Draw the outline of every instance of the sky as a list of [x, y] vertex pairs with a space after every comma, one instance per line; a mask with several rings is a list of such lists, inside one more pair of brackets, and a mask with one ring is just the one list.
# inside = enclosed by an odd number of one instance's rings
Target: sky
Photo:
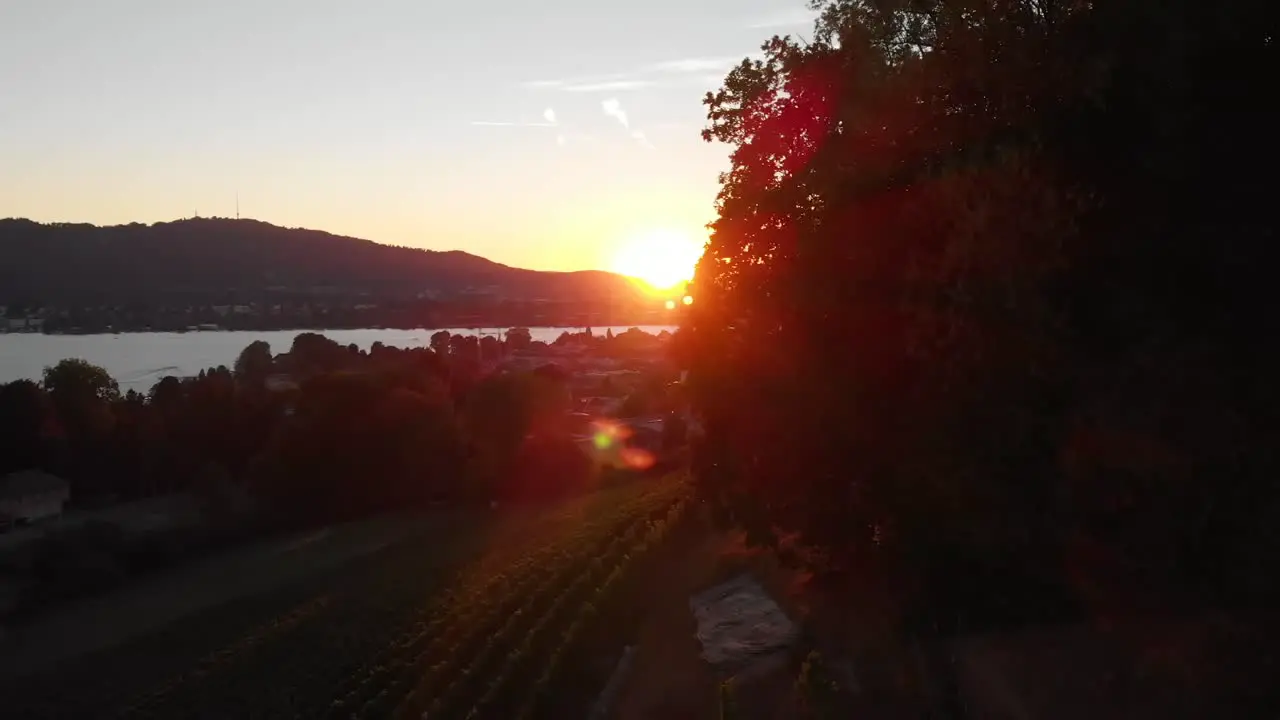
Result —
[[564, 270], [688, 262], [695, 260], [713, 216], [718, 173], [727, 168], [728, 147], [702, 143], [703, 94], [718, 86], [729, 66], [753, 53], [773, 34], [810, 33], [812, 15], [803, 0], [659, 0], [626, 3], [595, 0], [97, 0], [3, 0], [0, 4], [0, 217], [102, 224], [166, 221], [194, 215], [235, 217], [237, 200], [242, 217], [430, 249], [460, 249], [519, 267]]

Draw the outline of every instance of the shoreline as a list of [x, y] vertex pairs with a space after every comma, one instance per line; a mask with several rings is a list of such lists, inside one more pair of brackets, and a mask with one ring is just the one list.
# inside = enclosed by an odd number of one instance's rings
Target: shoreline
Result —
[[668, 329], [678, 327], [678, 323], [622, 323], [603, 325], [565, 325], [561, 324], [541, 325], [490, 325], [419, 327], [373, 327], [369, 326], [317, 328], [313, 327], [247, 328], [240, 329], [218, 328], [175, 330], [138, 329], [111, 331], [72, 332], [38, 332], [30, 331], [0, 332], [0, 336], [90, 337], [130, 335], [183, 335], [190, 334], [310, 332], [320, 334], [328, 332], [358, 332], [367, 331], [390, 332], [404, 332], [473, 331], [499, 330], [520, 327], [531, 329], [575, 330], [585, 328], [600, 329], [627, 328], [659, 328]]
[[[363, 349], [371, 348], [374, 343], [400, 348], [429, 347], [430, 336], [443, 330], [461, 336], [500, 339], [507, 327], [455, 327], [451, 328], [391, 329], [384, 328], [265, 330], [236, 330], [177, 332], [139, 332], [62, 334], [12, 333], [0, 337], [0, 383], [23, 379], [39, 380], [44, 368], [68, 358], [80, 358], [106, 369], [121, 387], [144, 391], [166, 374], [182, 377], [222, 365], [230, 367], [248, 344], [261, 340], [271, 344], [273, 354], [286, 351], [299, 334], [316, 333], [342, 345], [354, 344]], [[602, 336], [611, 330], [616, 336], [632, 328], [655, 337], [664, 331], [675, 332], [678, 326], [672, 325], [591, 326], [593, 333]], [[563, 332], [581, 332], [583, 328], [575, 326], [525, 326], [530, 330], [532, 340], [553, 344]]]

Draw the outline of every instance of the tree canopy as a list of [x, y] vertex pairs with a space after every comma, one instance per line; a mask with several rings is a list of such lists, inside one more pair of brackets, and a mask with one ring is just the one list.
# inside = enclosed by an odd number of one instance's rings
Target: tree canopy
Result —
[[[1262, 258], [1272, 233], [1260, 181], [1231, 167], [1243, 156], [1273, 165], [1275, 109], [1243, 77], [1273, 57], [1272, 24], [1261, 3], [1233, 2], [1208, 9], [1192, 2], [1100, 4], [1066, 1], [825, 0], [811, 39], [775, 37], [729, 73], [720, 91], [708, 94], [705, 139], [732, 147], [732, 167], [722, 175], [711, 239], [698, 265], [679, 349], [689, 360], [692, 397], [706, 424], [696, 468], [704, 494], [757, 541], [786, 547], [831, 574], [867, 568], [910, 599], [939, 605], [981, 571], [1021, 573], [1026, 584], [1060, 581], [1083, 536], [1138, 568], [1179, 567], [1182, 582], [1204, 582], [1257, 519], [1252, 508], [1275, 491], [1272, 463], [1239, 454], [1244, 442], [1263, 442], [1264, 397], [1276, 398], [1259, 341], [1273, 325]], [[1142, 531], [1115, 530], [1121, 518], [1137, 519]], [[1163, 542], [1175, 557], [1156, 558]]]

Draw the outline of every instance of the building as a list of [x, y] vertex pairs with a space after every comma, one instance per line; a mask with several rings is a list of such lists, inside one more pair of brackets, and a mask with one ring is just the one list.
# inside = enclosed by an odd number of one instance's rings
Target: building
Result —
[[0, 479], [0, 519], [10, 522], [29, 522], [60, 516], [69, 497], [70, 491], [69, 483], [64, 479], [36, 470], [26, 470], [10, 474]]
[[0, 323], [4, 324], [7, 331], [15, 333], [24, 332], [30, 332], [35, 333], [43, 331], [44, 318], [34, 317], [21, 317], [17, 318], [0, 319]]

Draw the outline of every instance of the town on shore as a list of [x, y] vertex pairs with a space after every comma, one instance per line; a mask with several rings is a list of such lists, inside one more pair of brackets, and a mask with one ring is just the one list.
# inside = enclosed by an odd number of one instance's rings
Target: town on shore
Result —
[[478, 293], [470, 297], [458, 296], [437, 298], [387, 299], [348, 297], [281, 296], [258, 301], [193, 304], [117, 304], [96, 306], [0, 305], [0, 333], [88, 334], [138, 332], [242, 331], [453, 328], [464, 327], [546, 327], [633, 326], [669, 324], [682, 295], [591, 302], [548, 299], [521, 300], [490, 297]]

